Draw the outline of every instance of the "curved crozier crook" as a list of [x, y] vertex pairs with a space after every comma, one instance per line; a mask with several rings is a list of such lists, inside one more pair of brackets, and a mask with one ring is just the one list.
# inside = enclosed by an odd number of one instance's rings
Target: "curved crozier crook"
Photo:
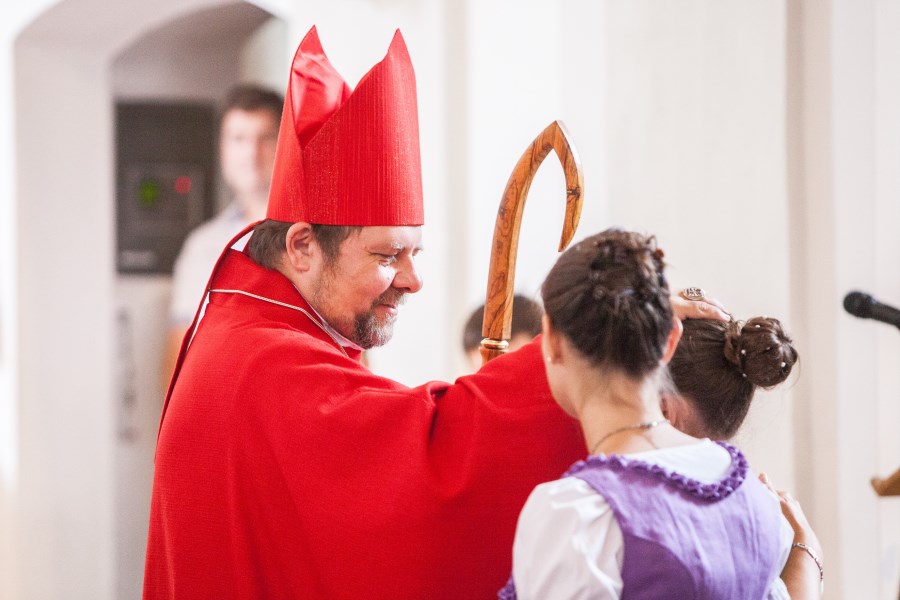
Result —
[[554, 121], [540, 133], [524, 152], [515, 167], [507, 183], [499, 208], [493, 238], [482, 332], [481, 352], [483, 364], [507, 351], [510, 337], [516, 261], [520, 227], [525, 203], [534, 175], [551, 150], [555, 152], [563, 168], [566, 185], [566, 211], [558, 251], [564, 251], [573, 237], [581, 215], [583, 188], [583, 175], [579, 159], [565, 127], [561, 121]]

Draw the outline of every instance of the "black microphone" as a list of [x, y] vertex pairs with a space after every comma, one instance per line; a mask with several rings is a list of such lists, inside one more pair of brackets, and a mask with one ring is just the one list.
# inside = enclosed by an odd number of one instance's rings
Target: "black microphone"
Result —
[[868, 318], [895, 326], [900, 328], [900, 309], [884, 304], [878, 302], [871, 295], [857, 291], [852, 291], [846, 295], [843, 301], [844, 309], [851, 315], [861, 318]]

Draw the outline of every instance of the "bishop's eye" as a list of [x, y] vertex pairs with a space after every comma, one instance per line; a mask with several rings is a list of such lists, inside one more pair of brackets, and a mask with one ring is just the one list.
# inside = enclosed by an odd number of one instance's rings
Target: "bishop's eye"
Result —
[[395, 254], [374, 253], [380, 263], [384, 265], [389, 265], [394, 263], [397, 259], [397, 255]]

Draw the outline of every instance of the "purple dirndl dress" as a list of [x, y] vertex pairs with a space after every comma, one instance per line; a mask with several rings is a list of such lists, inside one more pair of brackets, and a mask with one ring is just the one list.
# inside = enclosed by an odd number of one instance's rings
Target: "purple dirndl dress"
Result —
[[[748, 464], [742, 453], [730, 445], [719, 443], [732, 455], [731, 468], [726, 477], [715, 483], [702, 483], [662, 467], [619, 455], [592, 456], [573, 465], [566, 474], [583, 480], [607, 501], [622, 532], [624, 543], [622, 568], [623, 600], [669, 598], [707, 600], [759, 600], [766, 597], [768, 587], [780, 570], [779, 508], [763, 485], [753, 476], [748, 477]], [[511, 580], [499, 593], [500, 600], [516, 599], [515, 583]]]

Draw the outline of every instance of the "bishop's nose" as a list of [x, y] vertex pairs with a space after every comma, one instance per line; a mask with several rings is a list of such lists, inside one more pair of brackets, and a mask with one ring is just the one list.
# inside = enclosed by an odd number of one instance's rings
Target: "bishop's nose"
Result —
[[423, 281], [419, 274], [414, 261], [412, 258], [408, 258], [400, 271], [398, 271], [393, 283], [394, 287], [402, 290], [406, 293], [416, 293], [423, 287]]

